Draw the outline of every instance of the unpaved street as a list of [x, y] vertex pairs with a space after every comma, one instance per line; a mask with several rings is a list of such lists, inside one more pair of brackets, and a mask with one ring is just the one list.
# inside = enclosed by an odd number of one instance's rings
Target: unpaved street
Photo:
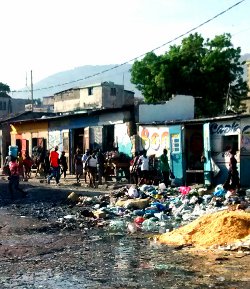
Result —
[[74, 190], [82, 194], [93, 195], [101, 195], [108, 192], [104, 190], [84, 191], [81, 187], [67, 186], [56, 187], [38, 183], [22, 183], [22, 187], [28, 192], [28, 197], [24, 199], [18, 197], [14, 200], [10, 200], [7, 195], [7, 182], [3, 179], [0, 184], [1, 193], [0, 224], [1, 239], [0, 244], [0, 288], [46, 288], [50, 289], [61, 288], [172, 288], [250, 288], [250, 257], [247, 252], [199, 252], [185, 248], [170, 248], [155, 244], [149, 234], [140, 232], [133, 234], [109, 232], [105, 226], [101, 226], [102, 222], [86, 217], [80, 217], [77, 224], [70, 219], [65, 222], [59, 222], [60, 218], [74, 214], [79, 214], [80, 209], [65, 203], [65, 199], [69, 192]]

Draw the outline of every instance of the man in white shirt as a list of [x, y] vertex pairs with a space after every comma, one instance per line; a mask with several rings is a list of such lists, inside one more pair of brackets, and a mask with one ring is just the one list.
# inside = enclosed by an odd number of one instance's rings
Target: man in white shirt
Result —
[[138, 185], [145, 184], [147, 184], [149, 176], [149, 159], [147, 155], [147, 151], [145, 150], [144, 150], [142, 155], [139, 157], [139, 161], [141, 173], [141, 178]]

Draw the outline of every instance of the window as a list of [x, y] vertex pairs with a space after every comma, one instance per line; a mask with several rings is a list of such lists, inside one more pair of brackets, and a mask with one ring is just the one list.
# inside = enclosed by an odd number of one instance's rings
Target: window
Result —
[[6, 102], [3, 102], [3, 110], [6, 110]]
[[88, 95], [93, 95], [93, 87], [89, 87], [88, 90]]
[[116, 88], [111, 88], [111, 92], [110, 95], [112, 96], [116, 96]]
[[2, 101], [0, 101], [0, 110], [2, 110]]
[[181, 149], [180, 144], [181, 146], [180, 141], [180, 134], [171, 134], [172, 150], [173, 153], [180, 153]]

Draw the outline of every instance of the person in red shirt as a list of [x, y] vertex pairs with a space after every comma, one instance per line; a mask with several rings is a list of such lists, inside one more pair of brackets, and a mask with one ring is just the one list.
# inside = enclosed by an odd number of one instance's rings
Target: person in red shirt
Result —
[[55, 146], [54, 151], [51, 151], [50, 154], [50, 160], [51, 170], [52, 170], [50, 175], [49, 175], [47, 179], [47, 183], [50, 184], [50, 180], [54, 177], [57, 185], [59, 184], [60, 176], [59, 156], [58, 150], [58, 146]]
[[9, 163], [9, 169], [10, 173], [9, 178], [9, 182], [8, 186], [10, 194], [12, 199], [14, 198], [14, 192], [18, 191], [21, 192], [22, 197], [26, 197], [26, 193], [19, 187], [19, 166], [17, 162], [17, 158], [13, 156], [11, 156], [11, 159]]
[[27, 150], [25, 153], [25, 156], [23, 162], [24, 169], [25, 179], [27, 179], [31, 177], [31, 170], [33, 162], [32, 159], [29, 154]]

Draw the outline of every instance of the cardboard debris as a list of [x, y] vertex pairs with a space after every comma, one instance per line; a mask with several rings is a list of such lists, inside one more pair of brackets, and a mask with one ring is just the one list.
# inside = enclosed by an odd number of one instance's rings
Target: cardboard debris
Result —
[[150, 199], [148, 198], [146, 199], [133, 199], [123, 200], [121, 199], [117, 201], [115, 205], [118, 207], [123, 207], [129, 209], [143, 209], [149, 206]]
[[67, 198], [69, 202], [70, 201], [73, 202], [78, 202], [79, 200], [79, 195], [74, 192], [73, 192], [69, 194]]

